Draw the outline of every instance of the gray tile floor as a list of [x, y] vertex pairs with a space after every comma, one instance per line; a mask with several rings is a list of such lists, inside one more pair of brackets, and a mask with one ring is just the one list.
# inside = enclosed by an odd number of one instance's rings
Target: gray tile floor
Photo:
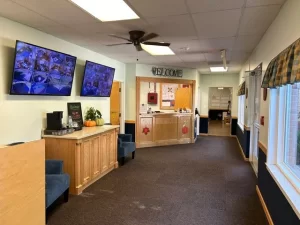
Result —
[[264, 213], [255, 190], [256, 178], [250, 164], [243, 161], [235, 138], [225, 137], [200, 137], [196, 144], [140, 149], [136, 153], [136, 159], [127, 161], [124, 166], [112, 172], [91, 186], [80, 196], [71, 196], [69, 202], [65, 204], [58, 201], [49, 216], [49, 225], [263, 225], [267, 224]]

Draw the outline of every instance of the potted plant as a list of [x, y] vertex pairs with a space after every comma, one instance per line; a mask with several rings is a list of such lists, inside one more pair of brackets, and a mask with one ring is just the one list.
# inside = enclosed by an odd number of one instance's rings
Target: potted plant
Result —
[[85, 117], [85, 121], [84, 125], [87, 127], [91, 127], [96, 126], [96, 119], [97, 119], [96, 117], [97, 113], [96, 115], [96, 110], [92, 107], [90, 107], [86, 112]]

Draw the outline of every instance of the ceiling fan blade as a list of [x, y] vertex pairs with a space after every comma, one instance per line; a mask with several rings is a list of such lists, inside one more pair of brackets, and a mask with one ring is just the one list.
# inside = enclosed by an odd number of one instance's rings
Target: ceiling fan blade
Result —
[[109, 34], [108, 36], [116, 38], [125, 40], [130, 42], [132, 41], [128, 39], [123, 37], [118, 36], [113, 34]]
[[142, 45], [137, 45], [135, 46], [137, 51], [142, 51], [143, 50], [141, 46]]
[[144, 37], [140, 38], [140, 41], [141, 43], [149, 40], [155, 38], [159, 36], [160, 35], [153, 33], [149, 33], [151, 34], [146, 34]]
[[170, 43], [166, 43], [156, 42], [143, 42], [143, 44], [148, 45], [162, 46], [166, 46], [166, 47], [170, 46]]
[[115, 46], [124, 45], [133, 44], [131, 43], [121, 43], [117, 44], [110, 44], [105, 46]]

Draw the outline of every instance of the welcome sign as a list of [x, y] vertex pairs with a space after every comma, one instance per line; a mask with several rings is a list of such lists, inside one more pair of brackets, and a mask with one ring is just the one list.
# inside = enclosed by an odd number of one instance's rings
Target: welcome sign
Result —
[[152, 73], [154, 76], [158, 76], [175, 77], [180, 77], [180, 79], [183, 75], [183, 70], [175, 69], [166, 68], [162, 68], [152, 67]]

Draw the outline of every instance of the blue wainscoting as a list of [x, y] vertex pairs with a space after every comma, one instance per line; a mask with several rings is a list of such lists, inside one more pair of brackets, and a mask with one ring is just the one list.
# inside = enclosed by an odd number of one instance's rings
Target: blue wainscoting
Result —
[[237, 118], [232, 118], [231, 121], [231, 135], [236, 135], [237, 123]]
[[249, 158], [250, 146], [250, 131], [244, 129], [244, 131], [243, 132], [238, 124], [236, 127], [236, 135], [241, 146], [242, 147], [245, 158]]
[[258, 186], [271, 217], [273, 221], [274, 225], [300, 225], [300, 221], [291, 206], [270, 174], [266, 167], [266, 155], [260, 148], [259, 152], [258, 173]]
[[206, 117], [201, 117], [200, 115], [200, 131], [198, 132], [207, 134], [208, 132], [208, 118]]

